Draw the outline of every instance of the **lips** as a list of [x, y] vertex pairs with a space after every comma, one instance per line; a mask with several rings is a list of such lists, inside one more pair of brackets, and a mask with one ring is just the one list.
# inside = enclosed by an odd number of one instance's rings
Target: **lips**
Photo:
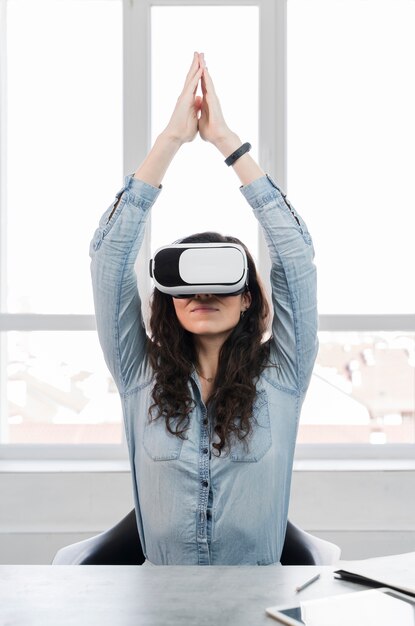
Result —
[[198, 306], [191, 309], [191, 312], [199, 312], [197, 311], [204, 312], [215, 312], [219, 310], [219, 309], [214, 307], [208, 306]]

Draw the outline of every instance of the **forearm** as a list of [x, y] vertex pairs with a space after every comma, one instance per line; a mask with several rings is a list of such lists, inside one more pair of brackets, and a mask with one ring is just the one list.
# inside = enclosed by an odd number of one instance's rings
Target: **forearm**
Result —
[[181, 142], [177, 139], [169, 135], [163, 131], [157, 138], [152, 148], [144, 160], [135, 172], [134, 177], [156, 187], [160, 187], [161, 182], [173, 158], [181, 146]]
[[[265, 173], [248, 152], [243, 155], [231, 166], [239, 177], [242, 185], [246, 185], [265, 175]], [[215, 144], [218, 149], [222, 154], [226, 158], [241, 146], [243, 142], [240, 139], [236, 133], [229, 132], [231, 133], [222, 139]]]

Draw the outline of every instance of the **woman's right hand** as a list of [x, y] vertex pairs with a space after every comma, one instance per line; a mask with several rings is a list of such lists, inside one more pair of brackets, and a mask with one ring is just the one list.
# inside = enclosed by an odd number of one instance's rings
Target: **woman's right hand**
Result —
[[208, 71], [204, 58], [204, 54], [200, 52], [199, 56], [200, 66], [204, 68], [201, 78], [201, 84], [203, 96], [201, 107], [201, 115], [198, 122], [199, 133], [202, 139], [211, 143], [217, 146], [232, 133], [225, 121], [219, 100], [214, 87], [212, 79]]
[[202, 74], [203, 69], [200, 64], [199, 53], [195, 51], [191, 66], [188, 72], [182, 92], [178, 98], [174, 111], [168, 124], [163, 133], [176, 141], [180, 144], [193, 141], [198, 131], [198, 113], [200, 109], [202, 100], [201, 96], [196, 96], [197, 87]]

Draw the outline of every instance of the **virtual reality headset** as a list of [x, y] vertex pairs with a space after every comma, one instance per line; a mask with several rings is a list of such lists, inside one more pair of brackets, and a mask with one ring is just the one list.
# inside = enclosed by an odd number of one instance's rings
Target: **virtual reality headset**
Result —
[[236, 295], [244, 292], [248, 286], [248, 264], [245, 251], [241, 245], [232, 243], [187, 243], [182, 244], [174, 244], [157, 249], [150, 261], [150, 274], [157, 289], [176, 298], [186, 298], [198, 294]]

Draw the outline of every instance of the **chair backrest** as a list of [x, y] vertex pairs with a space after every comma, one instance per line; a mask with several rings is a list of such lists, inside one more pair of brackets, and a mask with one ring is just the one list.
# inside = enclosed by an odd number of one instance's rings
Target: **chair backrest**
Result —
[[335, 563], [340, 559], [341, 551], [340, 547], [326, 540], [324, 540], [304, 531], [288, 520], [284, 544], [280, 560], [282, 565], [331, 565]]
[[93, 565], [141, 565], [145, 560], [140, 541], [136, 520], [135, 510], [134, 509], [114, 526], [106, 531], [83, 541], [66, 546], [58, 551], [53, 560], [52, 564]]
[[[59, 550], [53, 560], [52, 564], [93, 565], [141, 565], [145, 560], [137, 528], [135, 511], [134, 509], [118, 523], [107, 531], [83, 541], [67, 546]], [[281, 565], [330, 565], [335, 563], [339, 560], [341, 551], [337, 545], [316, 537], [302, 530], [288, 520], [284, 545], [281, 557]]]

